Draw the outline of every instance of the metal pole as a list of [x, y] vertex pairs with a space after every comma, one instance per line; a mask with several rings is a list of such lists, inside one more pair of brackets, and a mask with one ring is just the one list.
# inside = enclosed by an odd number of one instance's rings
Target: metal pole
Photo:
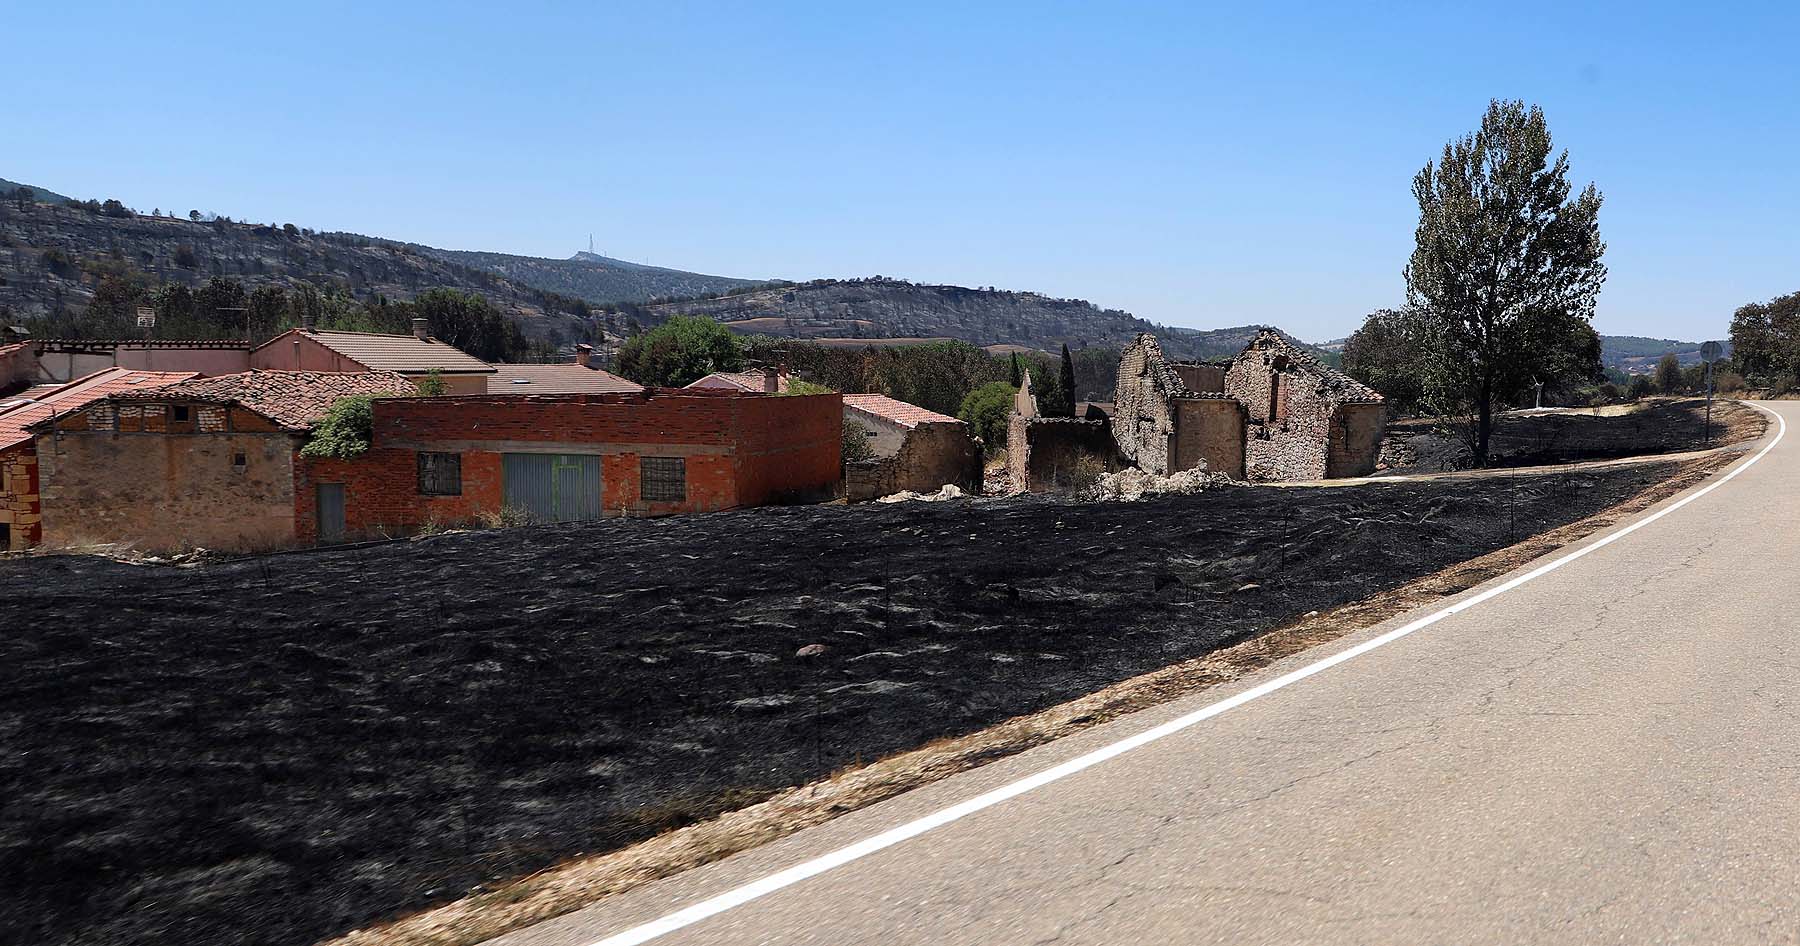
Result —
[[1710, 445], [1710, 418], [1712, 410], [1713, 392], [1713, 363], [1709, 361], [1706, 365], [1707, 397], [1705, 429], [1705, 443]]

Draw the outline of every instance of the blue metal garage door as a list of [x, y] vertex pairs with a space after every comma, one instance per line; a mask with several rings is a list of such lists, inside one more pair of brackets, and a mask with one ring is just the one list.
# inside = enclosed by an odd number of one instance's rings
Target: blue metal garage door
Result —
[[601, 457], [589, 455], [503, 454], [503, 500], [505, 505], [525, 511], [536, 521], [568, 521], [600, 518], [602, 509]]

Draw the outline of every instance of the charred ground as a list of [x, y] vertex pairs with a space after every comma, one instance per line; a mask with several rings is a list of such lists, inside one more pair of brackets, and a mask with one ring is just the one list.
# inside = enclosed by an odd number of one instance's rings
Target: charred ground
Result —
[[300, 944], [461, 895], [479, 885], [633, 842], [853, 764], [1035, 710], [1409, 580], [1601, 510], [1672, 474], [1673, 462], [1564, 474], [1315, 489], [1236, 488], [1129, 503], [1082, 505], [1051, 499], [799, 508], [498, 531], [176, 569], [62, 556], [0, 564], [0, 735], [0, 890], [6, 891], [0, 942]]

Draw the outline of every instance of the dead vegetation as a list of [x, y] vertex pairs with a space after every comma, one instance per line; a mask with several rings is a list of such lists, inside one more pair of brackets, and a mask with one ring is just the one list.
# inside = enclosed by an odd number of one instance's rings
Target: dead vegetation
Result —
[[[1756, 410], [1725, 399], [1714, 400], [1709, 437], [1705, 398], [1651, 398], [1640, 402], [1592, 408], [1565, 408], [1510, 412], [1497, 416], [1490, 450], [1491, 467], [1521, 467], [1693, 451], [1759, 437], [1766, 421]], [[1469, 452], [1460, 432], [1436, 419], [1422, 418], [1391, 422], [1382, 449], [1383, 472], [1390, 474], [1432, 473], [1468, 468]]]
[[[822, 817], [1214, 678], [1194, 669], [1108, 697], [1108, 687], [1248, 639], [1268, 654], [1305, 638], [1258, 636], [1610, 507], [1677, 472], [1667, 463], [1562, 475], [1298, 491], [1235, 487], [1099, 505], [1044, 498], [781, 509], [434, 536], [420, 541], [168, 569], [61, 556], [0, 563], [0, 601], [14, 603], [0, 647], [0, 784], [12, 801], [0, 815], [0, 888], [10, 892], [0, 941], [144, 943], [238, 941], [299, 944], [471, 894], [492, 894], [479, 917], [536, 917], [570, 908], [584, 897], [757, 842]], [[725, 834], [671, 835], [674, 852], [562, 887], [489, 888], [578, 857], [603, 854], [771, 797], [804, 811], [784, 821], [723, 821]], [[1098, 692], [1093, 710], [1009, 723], [986, 740], [900, 763], [899, 775], [845, 773], [815, 811], [788, 790], [864, 761], [967, 735]], [[477, 932], [420, 918], [432, 941], [466, 941]]]

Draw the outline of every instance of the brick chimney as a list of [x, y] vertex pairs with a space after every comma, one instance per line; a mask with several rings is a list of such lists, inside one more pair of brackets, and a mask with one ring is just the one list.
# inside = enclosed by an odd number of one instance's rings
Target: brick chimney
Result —
[[575, 364], [582, 367], [591, 367], [590, 362], [592, 357], [593, 349], [591, 345], [584, 343], [576, 344]]
[[424, 318], [412, 318], [411, 323], [414, 335], [421, 341], [429, 340], [428, 320]]
[[312, 332], [316, 330], [316, 316], [311, 310], [302, 311], [301, 322], [301, 327], [304, 332]]
[[780, 381], [781, 373], [779, 368], [771, 366], [763, 369], [764, 378], [763, 389], [764, 394], [777, 394], [780, 390]]

